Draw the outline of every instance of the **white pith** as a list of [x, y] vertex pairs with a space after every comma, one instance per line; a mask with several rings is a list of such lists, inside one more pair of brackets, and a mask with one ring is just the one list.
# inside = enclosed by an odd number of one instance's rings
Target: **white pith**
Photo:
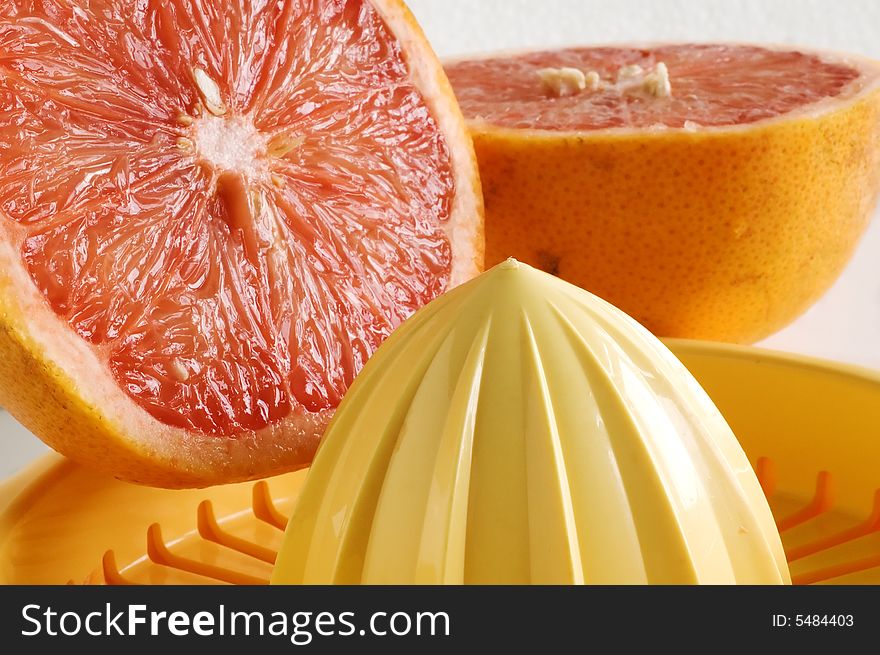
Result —
[[218, 117], [208, 114], [194, 120], [192, 127], [192, 137], [197, 155], [217, 170], [240, 173], [248, 178], [253, 179], [267, 175], [268, 167], [264, 156], [267, 148], [267, 137], [257, 129], [249, 118], [240, 116]]

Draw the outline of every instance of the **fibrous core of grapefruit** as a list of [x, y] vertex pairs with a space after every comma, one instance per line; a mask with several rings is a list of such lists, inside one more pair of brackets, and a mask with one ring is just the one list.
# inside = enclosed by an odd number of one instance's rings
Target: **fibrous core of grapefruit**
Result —
[[446, 77], [411, 15], [398, 0], [170, 0], [67, 2], [60, 0], [13, 0], [0, 9], [0, 379], [1, 402], [31, 430], [63, 453], [128, 480], [163, 486], [194, 486], [260, 477], [308, 464], [329, 416], [364, 363], [385, 337], [417, 308], [478, 272], [482, 262], [482, 207], [472, 146]]
[[616, 304], [659, 335], [743, 342], [757, 341], [791, 322], [827, 290], [849, 260], [876, 204], [880, 173], [880, 64], [860, 58], [800, 49], [718, 44], [586, 47], [450, 62], [447, 71], [474, 137], [486, 203], [486, 265], [492, 265], [512, 256], [559, 275]]

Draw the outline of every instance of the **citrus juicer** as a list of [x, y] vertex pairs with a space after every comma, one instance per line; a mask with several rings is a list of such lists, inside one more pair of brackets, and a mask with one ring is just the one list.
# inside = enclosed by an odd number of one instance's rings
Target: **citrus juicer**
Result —
[[[667, 344], [703, 385], [735, 431], [754, 466], [780, 532], [794, 583], [875, 583], [880, 581], [880, 494], [874, 501], [877, 478], [870, 463], [878, 455], [877, 428], [880, 424], [880, 374], [749, 348], [673, 340]], [[134, 486], [108, 479], [51, 455], [9, 482], [0, 491], [0, 581], [11, 583], [107, 582], [112, 583], [268, 582], [281, 542], [281, 535], [306, 475], [303, 471], [249, 485], [232, 485], [197, 491], [167, 491]]]
[[782, 548], [767, 502], [743, 452], [721, 414], [683, 365], [648, 331], [611, 304], [556, 277], [510, 259], [425, 307], [396, 331], [373, 356], [349, 390], [326, 433], [294, 510], [271, 580], [288, 584], [592, 584], [698, 583], [780, 584], [789, 581]]

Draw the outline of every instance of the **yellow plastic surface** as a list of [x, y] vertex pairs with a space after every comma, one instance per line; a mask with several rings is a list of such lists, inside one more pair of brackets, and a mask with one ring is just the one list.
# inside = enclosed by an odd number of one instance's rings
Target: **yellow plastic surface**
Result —
[[[286, 519], [306, 474], [305, 470], [260, 482], [221, 486], [200, 490], [162, 490], [124, 483], [82, 467], [51, 453], [0, 486], [0, 584], [57, 584], [93, 582], [168, 584], [193, 584], [213, 581], [256, 584], [268, 582]], [[241, 543], [251, 544], [250, 552], [241, 552]]]
[[669, 340], [668, 345], [698, 379], [725, 416], [755, 466], [781, 533], [794, 584], [880, 584], [880, 372], [758, 349], [702, 342]]
[[511, 259], [420, 310], [377, 351], [349, 391], [326, 434], [287, 529], [272, 580], [277, 583], [409, 584], [726, 583], [775, 584], [789, 581], [782, 545], [761, 487], [734, 435], [703, 389], [659, 340], [613, 306], [570, 284]]

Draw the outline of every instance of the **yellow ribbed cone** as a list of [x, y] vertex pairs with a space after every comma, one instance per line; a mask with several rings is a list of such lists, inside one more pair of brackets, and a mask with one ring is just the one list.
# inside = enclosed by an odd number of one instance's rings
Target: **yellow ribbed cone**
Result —
[[511, 259], [427, 306], [397, 330], [372, 358], [349, 391], [328, 430], [289, 525], [273, 576], [274, 583], [449, 583], [781, 583], [790, 581], [781, 544], [769, 509], [747, 459], [725, 421], [693, 377], [658, 340], [616, 308], [578, 288]]

